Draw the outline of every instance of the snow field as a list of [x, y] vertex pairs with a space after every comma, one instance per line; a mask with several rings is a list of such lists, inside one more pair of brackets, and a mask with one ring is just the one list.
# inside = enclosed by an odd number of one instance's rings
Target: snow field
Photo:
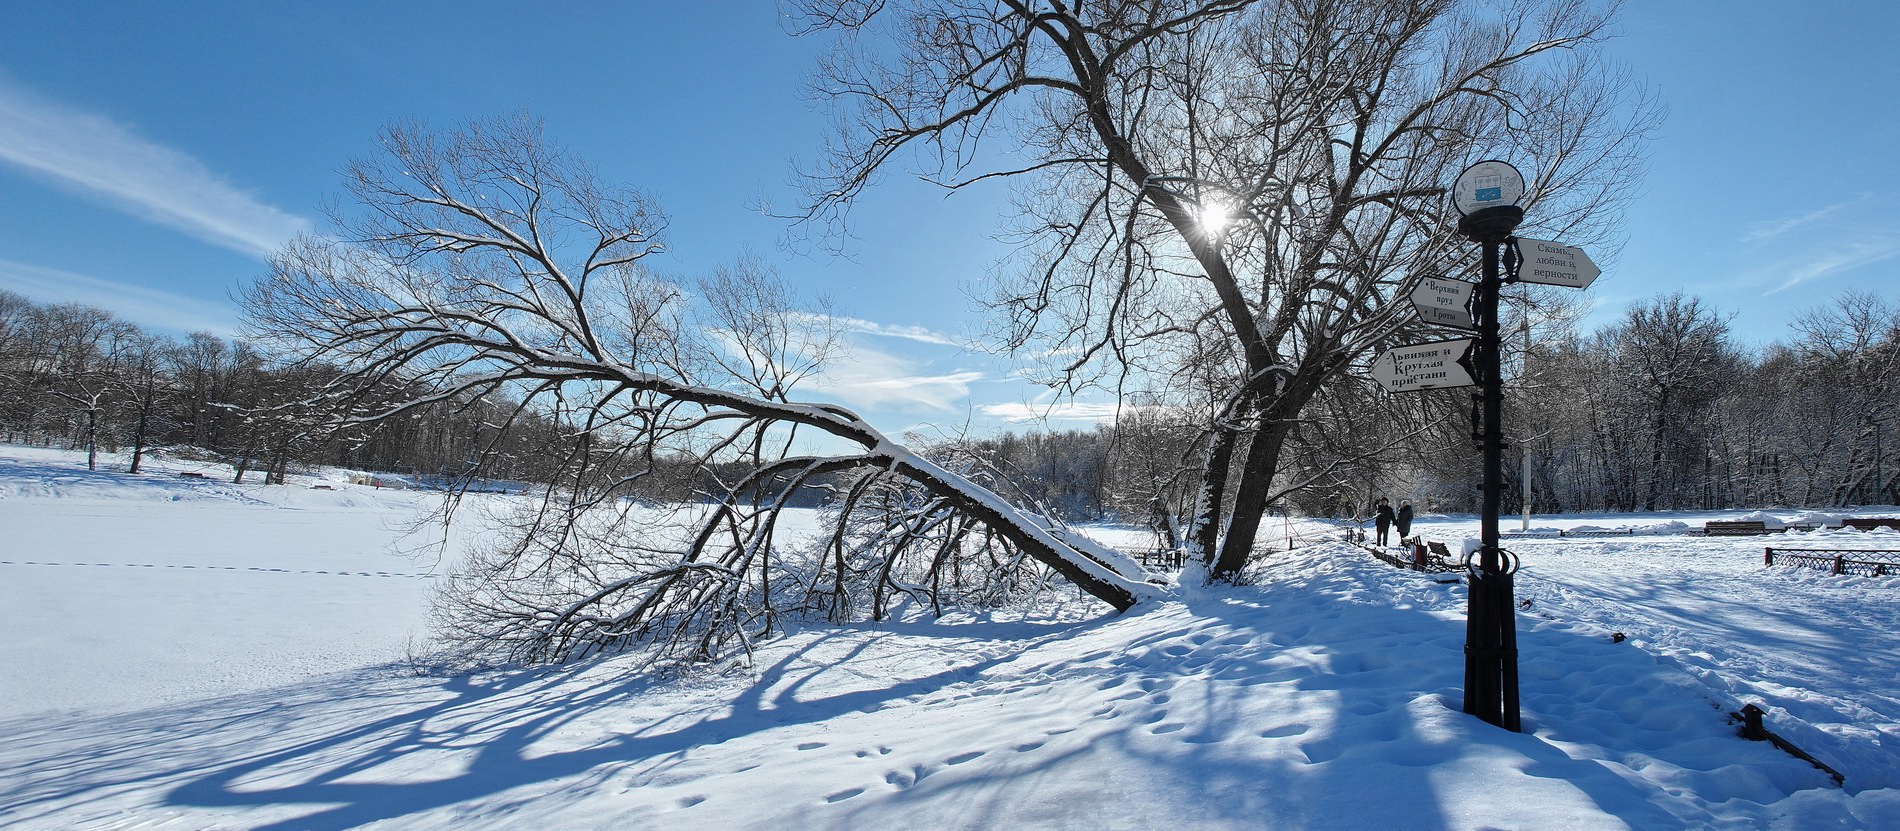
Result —
[[117, 710], [282, 685], [330, 672], [403, 659], [411, 640], [422, 637], [435, 562], [396, 556], [390, 548], [432, 496], [338, 485], [335, 491], [313, 490], [304, 481], [292, 486], [232, 485], [227, 480], [179, 478], [176, 465], [157, 460], [153, 472], [133, 477], [105, 469], [92, 472], [52, 451], [7, 447], [0, 455], [0, 524], [7, 529], [0, 553], [0, 623], [13, 635], [0, 642], [0, 665], [32, 669], [0, 674], [0, 716], [40, 712]]
[[1849, 776], [1849, 790], [1900, 786], [1900, 579], [1838, 576], [1796, 567], [1762, 567], [1761, 552], [1764, 545], [1793, 548], [1900, 548], [1900, 538], [1841, 530], [1756, 537], [1604, 542], [1525, 542], [1515, 547], [1532, 564], [1519, 582], [1519, 596], [1532, 599], [1535, 607], [1519, 617], [1521, 622], [1548, 615], [1627, 632], [1636, 646], [1670, 658], [1703, 687], [1736, 706], [1753, 701], [1768, 711], [1768, 727]]
[[[435, 566], [388, 553], [422, 495], [361, 489], [247, 488], [216, 498], [172, 500], [155, 479], [76, 475], [66, 460], [0, 448], [16, 471], [0, 477], [0, 520], [10, 531], [0, 579], [0, 659], [10, 666], [0, 712], [0, 827], [31, 829], [861, 828], [897, 824], [948, 828], [1808, 829], [1900, 827], [1895, 583], [1760, 566], [1761, 539], [1512, 540], [1526, 564], [1517, 593], [1534, 604], [1518, 614], [1525, 734], [1506, 733], [1461, 714], [1464, 588], [1387, 566], [1343, 543], [1309, 547], [1262, 563], [1250, 588], [1178, 590], [1174, 599], [1110, 619], [1058, 607], [1031, 614], [958, 615], [948, 621], [808, 628], [760, 645], [755, 656], [680, 678], [653, 678], [626, 656], [560, 669], [425, 678], [399, 659], [426, 616], [427, 577]], [[1723, 715], [1744, 701], [1763, 702], [1773, 728], [1847, 773], [1849, 788], [1767, 744], [1741, 741]], [[1453, 543], [1476, 527], [1468, 517], [1426, 517], [1418, 530]], [[1776, 545], [1861, 540], [1836, 532], [1772, 538]]]

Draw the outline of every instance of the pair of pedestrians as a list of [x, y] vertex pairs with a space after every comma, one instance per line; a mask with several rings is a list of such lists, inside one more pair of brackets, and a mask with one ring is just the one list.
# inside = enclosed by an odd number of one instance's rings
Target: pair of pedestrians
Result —
[[1383, 546], [1389, 545], [1389, 530], [1396, 524], [1400, 541], [1408, 537], [1414, 514], [1413, 506], [1407, 501], [1402, 501], [1396, 513], [1386, 497], [1380, 496], [1375, 504], [1375, 521], [1377, 536], [1377, 544]]

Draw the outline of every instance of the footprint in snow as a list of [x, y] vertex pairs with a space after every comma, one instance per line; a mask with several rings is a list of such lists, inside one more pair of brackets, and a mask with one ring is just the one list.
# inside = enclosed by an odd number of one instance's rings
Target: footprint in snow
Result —
[[1185, 725], [1181, 723], [1164, 723], [1152, 729], [1151, 733], [1157, 735], [1167, 734], [1177, 732], [1184, 729]]
[[800, 751], [807, 751], [825, 747], [827, 743], [819, 742], [805, 742], [797, 745], [796, 749]]
[[855, 797], [864, 793], [865, 788], [851, 788], [828, 795], [825, 800], [829, 803], [838, 803]]
[[971, 751], [951, 756], [945, 760], [945, 764], [950, 765], [959, 765], [975, 759], [985, 755], [985, 751]]
[[1284, 738], [1302, 735], [1310, 730], [1310, 726], [1302, 723], [1292, 723], [1267, 729], [1259, 734], [1261, 738]]
[[676, 801], [677, 807], [681, 809], [690, 808], [702, 803], [706, 801], [706, 797], [694, 795], [682, 798]]

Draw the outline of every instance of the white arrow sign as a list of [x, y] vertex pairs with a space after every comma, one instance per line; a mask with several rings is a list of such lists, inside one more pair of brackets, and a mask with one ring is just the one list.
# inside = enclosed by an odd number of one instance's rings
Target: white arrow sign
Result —
[[1473, 339], [1463, 338], [1401, 347], [1383, 352], [1372, 364], [1372, 376], [1389, 393], [1474, 385], [1475, 381], [1465, 360]]
[[1410, 299], [1417, 311], [1420, 321], [1428, 324], [1450, 326], [1469, 329], [1475, 328], [1470, 308], [1470, 303], [1476, 284], [1463, 281], [1436, 277], [1424, 277], [1410, 294]]
[[1517, 243], [1520, 254], [1519, 279], [1524, 282], [1578, 288], [1585, 288], [1600, 274], [1600, 270], [1582, 249], [1550, 241], [1518, 238]]

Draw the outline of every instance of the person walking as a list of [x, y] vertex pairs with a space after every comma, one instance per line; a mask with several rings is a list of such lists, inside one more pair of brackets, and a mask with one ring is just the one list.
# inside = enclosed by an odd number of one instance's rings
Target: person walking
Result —
[[1389, 545], [1389, 532], [1395, 517], [1393, 509], [1387, 498], [1380, 496], [1375, 505], [1375, 517], [1377, 544], [1381, 546]]
[[1409, 537], [1414, 515], [1414, 509], [1409, 501], [1402, 501], [1395, 516], [1395, 525], [1398, 536], [1401, 542]]

